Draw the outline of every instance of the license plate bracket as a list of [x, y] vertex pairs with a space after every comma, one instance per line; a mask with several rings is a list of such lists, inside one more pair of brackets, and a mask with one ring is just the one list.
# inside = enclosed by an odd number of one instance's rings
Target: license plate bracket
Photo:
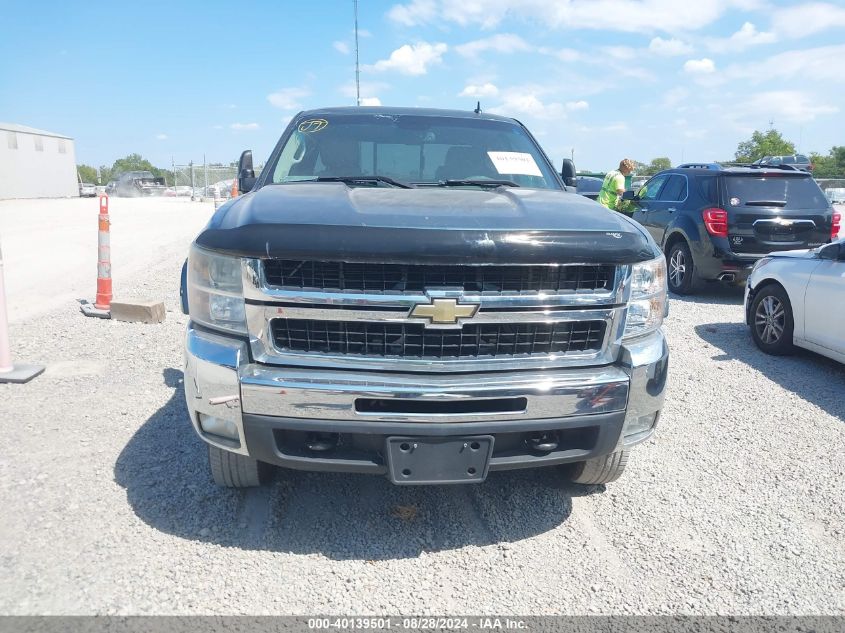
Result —
[[791, 242], [796, 241], [796, 236], [791, 233], [773, 233], [769, 235], [769, 240], [773, 242]]
[[394, 484], [401, 485], [480, 483], [486, 480], [495, 437], [488, 435], [483, 436], [449, 437], [411, 437], [391, 436], [386, 439], [385, 450], [387, 458], [389, 477]]

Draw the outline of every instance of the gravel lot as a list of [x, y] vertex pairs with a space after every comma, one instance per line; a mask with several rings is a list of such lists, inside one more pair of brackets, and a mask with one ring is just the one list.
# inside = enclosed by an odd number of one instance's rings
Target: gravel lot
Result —
[[[204, 447], [190, 428], [183, 402], [181, 338], [186, 319], [178, 310], [178, 273], [189, 240], [211, 209], [188, 203], [156, 211], [154, 201], [133, 201], [135, 235], [124, 234], [134, 223], [114, 205], [115, 296], [163, 298], [169, 308], [165, 324], [149, 326], [85, 319], [74, 299], [93, 296], [96, 240], [93, 215], [82, 242], [62, 246], [62, 223], [42, 226], [54, 262], [64, 257], [63, 267], [41, 265], [23, 275], [17, 254], [6, 262], [11, 306], [17, 306], [11, 329], [13, 352], [18, 361], [46, 363], [48, 372], [27, 385], [0, 385], [0, 418], [3, 428], [0, 462], [0, 614], [434, 613], [845, 614], [845, 367], [809, 353], [786, 359], [767, 358], [755, 349], [743, 321], [741, 289], [713, 287], [694, 299], [673, 299], [666, 329], [673, 353], [666, 407], [657, 436], [637, 449], [626, 476], [605, 488], [559, 484], [555, 469], [493, 474], [479, 487], [399, 488], [382, 478], [284, 472], [268, 488], [243, 493], [216, 489], [207, 473]], [[0, 229], [5, 240], [30, 218], [12, 218], [9, 204], [0, 207]], [[56, 290], [56, 269], [72, 281]], [[60, 209], [69, 202], [39, 203]]]

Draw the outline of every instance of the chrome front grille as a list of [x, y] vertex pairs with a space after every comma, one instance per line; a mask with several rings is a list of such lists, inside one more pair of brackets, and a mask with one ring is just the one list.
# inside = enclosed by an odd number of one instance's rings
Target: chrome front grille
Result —
[[[252, 357], [258, 363], [305, 367], [420, 372], [466, 372], [608, 365], [617, 360], [625, 319], [631, 272], [629, 266], [589, 265], [476, 265], [372, 264], [244, 259], [243, 276], [248, 328]], [[444, 306], [476, 305], [476, 310], [463, 311], [451, 321], [430, 316]], [[445, 312], [452, 317], [457, 313], [452, 309]]]
[[279, 350], [306, 353], [353, 355], [384, 358], [446, 359], [495, 358], [597, 351], [601, 348], [606, 327], [605, 321], [580, 321], [553, 323], [511, 323], [465, 324], [461, 328], [431, 329], [420, 323], [404, 323], [278, 318], [271, 321], [271, 330], [274, 343]]
[[607, 265], [578, 265], [574, 266], [544, 265], [519, 266], [515, 265], [492, 265], [486, 266], [466, 265], [382, 264], [269, 259], [264, 262], [265, 277], [268, 284], [281, 288], [344, 292], [353, 291], [385, 293], [421, 292], [429, 288], [458, 288], [466, 292], [491, 293], [516, 292], [582, 292], [608, 289], [613, 283], [615, 267]]

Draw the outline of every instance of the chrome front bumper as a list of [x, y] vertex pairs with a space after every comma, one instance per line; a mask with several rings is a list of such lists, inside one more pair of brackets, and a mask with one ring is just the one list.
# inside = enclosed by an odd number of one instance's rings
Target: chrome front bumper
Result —
[[[646, 415], [657, 417], [663, 403], [669, 352], [662, 331], [623, 344], [618, 363], [598, 367], [461, 374], [369, 372], [283, 367], [251, 362], [247, 341], [213, 333], [189, 323], [186, 335], [185, 395], [193, 426], [203, 441], [234, 452], [296, 468], [382, 472], [375, 462], [372, 468], [326, 464], [327, 459], [288, 458], [271, 445], [276, 431], [342, 433], [377, 436], [413, 434], [438, 436], [594, 428], [598, 436], [595, 447], [558, 456], [548, 464], [583, 459], [639, 443], [651, 435], [653, 427], [635, 434], [625, 433], [630, 424]], [[199, 414], [234, 422], [239, 439], [231, 440], [202, 431]], [[529, 466], [518, 459], [493, 458], [491, 469]], [[519, 403], [517, 408], [496, 409], [498, 402]], [[377, 411], [360, 407], [361, 402], [379, 402]], [[459, 403], [455, 408], [441, 403]], [[415, 412], [419, 403], [425, 412]]]

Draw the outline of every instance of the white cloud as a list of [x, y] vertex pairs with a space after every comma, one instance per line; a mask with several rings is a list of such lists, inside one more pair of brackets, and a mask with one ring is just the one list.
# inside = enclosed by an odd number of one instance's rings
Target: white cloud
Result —
[[[360, 82], [361, 105], [381, 105], [381, 101], [377, 94], [390, 88], [390, 84], [384, 82], [368, 81]], [[351, 81], [339, 86], [338, 90], [342, 95], [354, 101], [357, 96], [356, 83]]]
[[501, 53], [507, 53], [531, 51], [534, 48], [517, 35], [506, 33], [502, 33], [456, 46], [455, 50], [462, 56], [474, 58], [484, 51], [491, 50]]
[[570, 101], [565, 104], [566, 109], [571, 111], [586, 110], [589, 108], [589, 103], [584, 100], [578, 100], [576, 101]]
[[635, 58], [638, 52], [633, 48], [626, 46], [607, 46], [601, 48], [600, 51], [605, 55], [614, 59], [626, 61]]
[[335, 50], [344, 55], [348, 55], [350, 53], [350, 49], [347, 43], [342, 41], [334, 41], [332, 45]]
[[501, 104], [488, 110], [492, 113], [510, 116], [522, 114], [539, 119], [560, 119], [565, 118], [565, 106], [556, 102], [546, 103], [540, 99], [545, 89], [534, 86], [523, 86], [508, 90], [503, 96], [503, 100]]
[[254, 122], [250, 123], [243, 123], [238, 122], [230, 124], [230, 128], [237, 131], [244, 131], [255, 130], [259, 129], [259, 124]]
[[488, 82], [481, 85], [476, 85], [470, 84], [465, 87], [458, 96], [463, 97], [480, 97], [495, 96], [499, 93], [499, 89], [493, 84]]
[[443, 54], [448, 50], [448, 46], [443, 43], [430, 44], [424, 41], [413, 45], [405, 45], [393, 51], [388, 59], [378, 61], [373, 65], [363, 67], [367, 70], [379, 72], [394, 70], [403, 74], [412, 75], [423, 75], [427, 73], [428, 66], [441, 63]]
[[686, 61], [683, 67], [685, 72], [692, 74], [710, 74], [716, 71], [715, 64], [712, 59], [707, 58], [703, 58], [699, 60], [693, 59]]
[[596, 134], [605, 133], [611, 133], [624, 132], [629, 129], [627, 124], [623, 122], [615, 122], [604, 125], [594, 126], [579, 125], [575, 129], [579, 132]]
[[413, 26], [429, 22], [436, 18], [437, 14], [437, 3], [433, 0], [416, 0], [406, 5], [396, 5], [392, 7], [388, 13], [388, 17], [393, 21], [406, 26]]
[[156, 134], [155, 138], [158, 140], [167, 140], [168, 138], [167, 134], [161, 133], [157, 134]]
[[754, 24], [750, 22], [745, 22], [739, 30], [727, 38], [718, 38], [709, 40], [706, 44], [711, 51], [722, 53], [727, 52], [740, 52], [752, 46], [777, 42], [778, 37], [772, 32], [759, 32]]
[[582, 53], [574, 49], [564, 48], [553, 51], [549, 51], [549, 55], [550, 54], [557, 58], [561, 61], [566, 62], [572, 62], [580, 60], [582, 57]]
[[304, 88], [293, 87], [279, 90], [267, 96], [267, 100], [275, 107], [286, 110], [295, 110], [302, 107], [299, 100], [310, 95], [310, 91]]
[[762, 120], [774, 119], [779, 121], [783, 120], [802, 123], [810, 121], [819, 116], [834, 114], [840, 111], [837, 106], [822, 102], [821, 100], [805, 93], [793, 90], [765, 91], [745, 99], [738, 107], [737, 112], [739, 118], [744, 119], [752, 118]]
[[554, 0], [463, 0], [459, 2], [452, 0], [412, 0], [393, 6], [388, 13], [389, 19], [405, 26], [413, 26], [453, 22], [462, 26], [477, 25], [483, 28], [493, 28], [506, 19], [521, 18], [551, 28], [591, 29], [650, 33], [656, 31], [673, 32], [698, 30], [716, 21], [732, 6], [749, 10], [760, 4], [754, 0], [698, 0], [694, 3], [685, 3], [681, 11], [676, 0]]
[[655, 37], [650, 42], [648, 49], [652, 53], [663, 56], [676, 56], [689, 54], [693, 52], [693, 47], [689, 44], [679, 39], [674, 38], [666, 39], [659, 37]]
[[788, 38], [800, 38], [829, 29], [836, 29], [845, 27], [845, 7], [823, 2], [802, 2], [790, 7], [774, 11], [771, 21], [773, 32]]
[[662, 105], [668, 108], [673, 108], [677, 106], [689, 96], [689, 90], [682, 87], [676, 87], [667, 91], [663, 96]]
[[222, 128], [225, 126], [217, 124], [219, 125], [213, 125], [213, 129], [218, 130], [224, 129]]
[[795, 77], [799, 77], [803, 79], [821, 81], [830, 80], [832, 70], [840, 67], [842, 59], [845, 59], [845, 44], [798, 50], [793, 50], [767, 57], [761, 61], [736, 63], [728, 67], [724, 73], [726, 79], [746, 79], [754, 84], [775, 79], [789, 79]]

